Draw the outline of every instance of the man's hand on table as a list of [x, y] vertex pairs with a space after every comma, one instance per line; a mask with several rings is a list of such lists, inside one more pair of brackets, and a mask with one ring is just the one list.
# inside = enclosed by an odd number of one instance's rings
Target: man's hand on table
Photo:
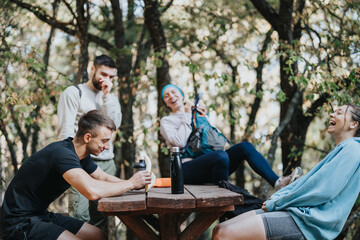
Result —
[[145, 170], [146, 171], [139, 171], [134, 174], [129, 180], [132, 183], [134, 191], [145, 187], [146, 184], [150, 184], [151, 182], [151, 176], [150, 172]]

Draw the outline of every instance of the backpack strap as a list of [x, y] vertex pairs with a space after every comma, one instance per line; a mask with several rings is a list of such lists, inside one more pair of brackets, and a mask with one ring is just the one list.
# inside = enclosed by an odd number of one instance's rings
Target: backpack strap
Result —
[[234, 145], [226, 136], [221, 133], [224, 137], [230, 146], [233, 146]]
[[[192, 110], [192, 123], [193, 129], [196, 129], [197, 128], [196, 121], [196, 113], [197, 113], [201, 114], [196, 110], [196, 108]], [[208, 121], [208, 116], [206, 115], [200, 115], [200, 117], [202, 117], [206, 116], [206, 117]], [[211, 125], [210, 123], [209, 125]]]
[[196, 112], [198, 111], [195, 110], [194, 109], [192, 118], [193, 124], [194, 129], [196, 129]]
[[79, 95], [81, 99], [82, 93], [82, 92], [79, 86], [80, 85], [75, 85], [75, 86], [79, 91]]

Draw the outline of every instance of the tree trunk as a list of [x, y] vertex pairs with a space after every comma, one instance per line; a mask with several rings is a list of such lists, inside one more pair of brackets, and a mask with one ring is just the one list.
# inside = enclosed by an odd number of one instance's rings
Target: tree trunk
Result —
[[[39, 103], [31, 114], [32, 115], [32, 119], [37, 119], [32, 125], [33, 132], [32, 132], [31, 153], [32, 154], [34, 154], [37, 150], [38, 140], [38, 136], [40, 131], [40, 127], [38, 122], [38, 118], [41, 108]], [[52, 42], [53, 37], [55, 32], [55, 28], [56, 27], [52, 26], [51, 27], [49, 35], [46, 45], [46, 47], [43, 59], [44, 66], [43, 73], [45, 77], [48, 69], [50, 54], [50, 50]], [[59, 0], [55, 0], [52, 4], [53, 10], [53, 17], [55, 18], [57, 13], [58, 5]], [[45, 81], [45, 89], [47, 86], [47, 81]]]
[[256, 84], [255, 97], [254, 101], [251, 105], [251, 111], [249, 115], [249, 119], [246, 127], [243, 139], [243, 141], [247, 141], [248, 137], [253, 134], [253, 128], [257, 114], [258, 110], [259, 110], [262, 99], [262, 88], [264, 83], [263, 78], [263, 71], [264, 67], [267, 62], [266, 57], [266, 51], [268, 47], [271, 42], [271, 36], [273, 32], [273, 29], [270, 29], [266, 34], [266, 35], [262, 48], [258, 57], [258, 63], [256, 69], [255, 67], [256, 75]]
[[[170, 83], [169, 66], [167, 59], [166, 43], [166, 39], [160, 19], [160, 15], [158, 2], [155, 0], [145, 0], [145, 10], [144, 15], [145, 19], [145, 23], [149, 31], [154, 51], [157, 55], [160, 64], [157, 66], [156, 77], [156, 86], [158, 94], [158, 114], [159, 120], [164, 114], [165, 108], [162, 102], [161, 95], [161, 90], [165, 85]], [[160, 172], [162, 177], [168, 177], [170, 173], [170, 166], [169, 155], [165, 155], [162, 150], [163, 147], [165, 147], [165, 142], [158, 131], [158, 138], [160, 142], [158, 149], [158, 155]]]
[[[118, 170], [120, 170], [119, 166], [124, 166], [125, 178], [128, 179], [133, 175], [132, 166], [135, 159], [136, 149], [133, 132], [134, 132], [133, 110], [135, 87], [130, 77], [131, 67], [132, 60], [131, 62], [132, 55], [119, 54], [116, 60], [117, 70], [118, 68], [120, 101], [122, 113], [122, 122], [120, 128], [122, 134], [122, 138], [126, 140], [121, 144], [121, 148], [115, 147], [115, 152], [118, 165]], [[115, 45], [118, 52], [125, 47], [125, 33], [122, 12], [119, 1], [111, 0], [112, 10], [114, 18], [114, 33]], [[121, 140], [118, 135], [116, 141]]]
[[[234, 103], [232, 98], [230, 97], [229, 99], [229, 103], [230, 133], [230, 140], [234, 145], [236, 142], [235, 128], [236, 126], [236, 118], [234, 114]], [[244, 187], [245, 183], [245, 173], [244, 175], [245, 165], [243, 160], [242, 162], [240, 162], [238, 167], [235, 173], [236, 185], [242, 187]], [[231, 76], [231, 85], [233, 86], [231, 92], [230, 90], [229, 96], [230, 96], [234, 96], [236, 90], [235, 89], [236, 79], [238, 75], [237, 66], [233, 66], [230, 61], [229, 63], [228, 61], [228, 66], [230, 67], [232, 71]]]
[[[294, 10], [293, 0], [281, 0], [280, 3], [279, 13], [276, 12], [266, 0], [251, 0], [254, 5], [263, 16], [272, 26], [278, 33], [280, 44], [280, 50], [283, 54], [280, 58], [280, 86], [286, 97], [285, 101], [280, 103], [280, 122], [284, 121], [291, 100], [298, 89], [298, 87], [294, 82], [290, 80], [290, 77], [297, 74], [297, 64], [294, 60], [291, 64], [287, 64], [292, 61], [288, 53], [288, 50], [294, 50], [294, 40], [299, 40], [301, 36], [301, 17], [298, 23], [294, 24], [294, 30], [293, 27], [293, 8]], [[315, 114], [305, 115], [302, 109], [303, 98], [301, 93], [298, 105], [295, 109], [292, 119], [284, 129], [280, 135], [281, 142], [283, 169], [285, 174], [289, 174], [294, 167], [301, 165], [301, 158], [305, 142], [306, 133], [312, 119], [314, 118]], [[298, 2], [296, 9], [297, 14], [301, 15], [305, 5], [305, 1], [303, 0]], [[321, 105], [322, 104], [317, 105], [321, 101], [316, 101], [311, 108], [314, 114]]]
[[[255, 97], [254, 101], [251, 105], [251, 111], [249, 115], [249, 119], [246, 127], [244, 135], [242, 141], [248, 141], [249, 136], [253, 134], [253, 126], [255, 123], [256, 116], [261, 104], [262, 98], [262, 87], [264, 82], [262, 73], [264, 67], [267, 62], [266, 57], [266, 51], [271, 41], [271, 36], [273, 32], [273, 29], [270, 29], [267, 33], [262, 47], [259, 54], [257, 67], [255, 68], [256, 74], [256, 86]], [[238, 185], [244, 187], [245, 180], [244, 177], [244, 169], [245, 171], [244, 162], [239, 167], [239, 168], [236, 172], [236, 180]], [[264, 191], [256, 190], [255, 188], [254, 192], [258, 192], [262, 193]], [[261, 186], [269, 186], [266, 184], [261, 184]]]
[[[77, 30], [80, 46], [80, 54], [78, 62], [77, 80], [77, 84], [88, 81], [88, 75], [87, 70], [89, 58], [88, 53], [88, 46], [89, 42], [88, 37], [88, 28], [90, 19], [90, 15], [89, 11], [90, 7], [88, 1], [86, 0], [77, 0], [76, 3], [76, 9], [77, 15], [76, 19], [77, 23]], [[85, 10], [84, 5], [86, 5], [86, 9]]]
[[[140, 62], [146, 59], [148, 55], [151, 46], [146, 42], [144, 43], [146, 32], [146, 28], [144, 24], [144, 26], [137, 42], [137, 53], [134, 65], [132, 67], [132, 54], [119, 54], [116, 60], [117, 68], [118, 69], [120, 101], [122, 113], [122, 122], [120, 128], [122, 136], [117, 135], [115, 142], [120, 142], [121, 139], [125, 139], [120, 146], [115, 145], [114, 148], [116, 165], [118, 170], [116, 175], [120, 176], [120, 171], [124, 169], [125, 179], [129, 179], [133, 174], [132, 166], [135, 161], [136, 151], [136, 145], [134, 137], [134, 130], [133, 109], [137, 87], [136, 79], [140, 76]], [[132, 45], [131, 39], [126, 40], [126, 31], [124, 27], [122, 12], [119, 1], [117, 0], [111, 0], [112, 7], [112, 11], [114, 18], [114, 35], [116, 50], [118, 51], [123, 49], [127, 46]], [[134, 2], [130, 0], [128, 2], [127, 30], [134, 31], [135, 24], [133, 10], [134, 12]], [[134, 235], [131, 231], [126, 231], [127, 239], [136, 239]]]

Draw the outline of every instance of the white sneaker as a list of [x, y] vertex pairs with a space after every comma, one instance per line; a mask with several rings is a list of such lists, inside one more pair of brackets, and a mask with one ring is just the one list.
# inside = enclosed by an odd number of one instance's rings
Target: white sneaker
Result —
[[303, 175], [303, 171], [301, 167], [296, 167], [290, 175], [283, 177], [285, 176], [279, 177], [279, 178], [276, 182], [274, 188], [276, 189], [274, 190], [279, 190], [284, 187], [288, 185], [293, 182], [299, 178]]
[[295, 168], [291, 174], [291, 178], [290, 183], [294, 182], [296, 180], [302, 176], [303, 176], [303, 171], [301, 167], [299, 166]]

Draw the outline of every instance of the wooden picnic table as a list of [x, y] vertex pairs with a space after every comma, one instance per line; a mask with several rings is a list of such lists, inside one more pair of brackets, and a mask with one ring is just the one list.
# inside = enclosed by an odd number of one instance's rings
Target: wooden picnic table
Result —
[[[221, 216], [224, 212], [234, 210], [234, 205], [244, 204], [242, 195], [214, 185], [185, 185], [185, 189], [184, 194], [171, 194], [171, 188], [151, 188], [147, 194], [144, 190], [132, 191], [128, 192], [116, 197], [109, 197], [100, 199], [98, 205], [98, 210], [107, 215], [115, 215], [141, 240], [164, 239], [168, 240], [177, 239], [198, 239], [205, 230]], [[193, 211], [197, 213], [194, 220], [188, 225], [184, 227], [180, 227]]]

